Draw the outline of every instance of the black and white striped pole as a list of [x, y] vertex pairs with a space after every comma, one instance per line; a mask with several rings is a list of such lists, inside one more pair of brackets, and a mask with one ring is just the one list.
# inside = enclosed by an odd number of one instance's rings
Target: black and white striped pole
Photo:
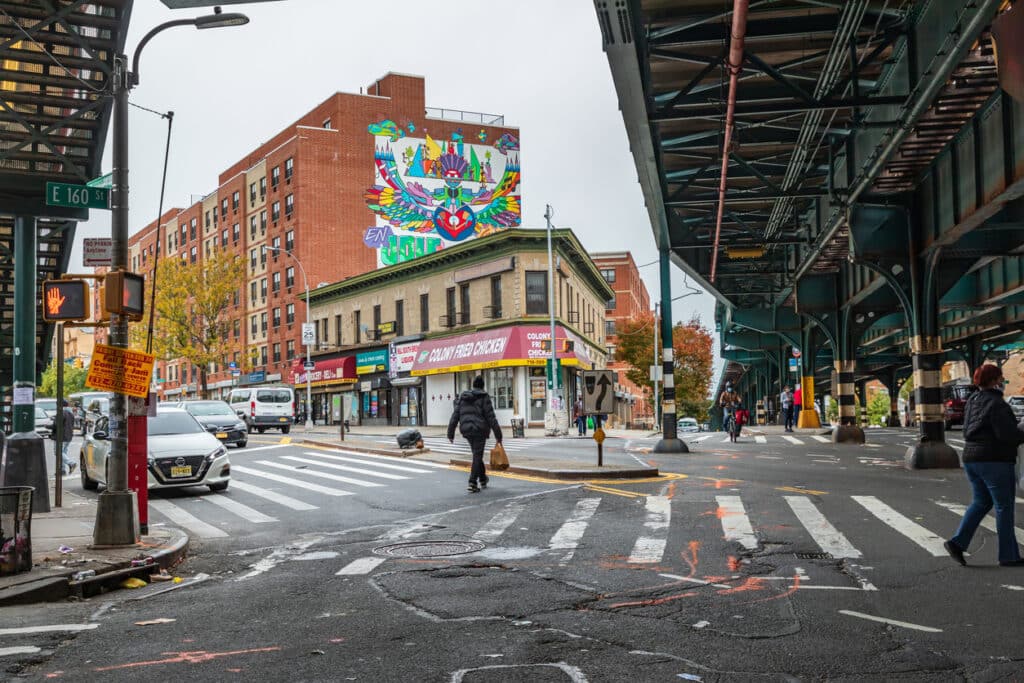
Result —
[[929, 468], [954, 468], [959, 466], [959, 457], [954, 449], [945, 442], [945, 429], [941, 389], [941, 369], [944, 362], [944, 354], [939, 336], [918, 335], [911, 339], [911, 346], [916, 416], [919, 422], [919, 440], [917, 444], [908, 448], [905, 457], [905, 466], [910, 469]]
[[836, 382], [834, 392], [838, 402], [839, 424], [832, 432], [832, 439], [834, 443], [864, 443], [865, 438], [863, 429], [858, 426], [857, 406], [855, 400], [855, 360], [838, 360], [834, 362]]
[[663, 422], [662, 438], [653, 449], [657, 453], [688, 453], [689, 449], [683, 441], [677, 438], [677, 425], [674, 380], [674, 361], [672, 319], [672, 305], [669, 251], [667, 245], [659, 250], [660, 279], [661, 289], [661, 330], [662, 348], [663, 394], [662, 406]]

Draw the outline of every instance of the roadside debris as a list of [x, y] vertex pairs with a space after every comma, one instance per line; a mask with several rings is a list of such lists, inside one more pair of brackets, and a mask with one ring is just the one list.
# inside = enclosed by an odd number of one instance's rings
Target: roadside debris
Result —
[[174, 618], [157, 618], [155, 619], [136, 622], [134, 621], [135, 625], [142, 626], [157, 625], [175, 622], [177, 620]]

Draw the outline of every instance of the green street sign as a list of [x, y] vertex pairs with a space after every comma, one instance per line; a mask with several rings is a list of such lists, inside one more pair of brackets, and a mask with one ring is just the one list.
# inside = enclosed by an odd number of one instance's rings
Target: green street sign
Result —
[[62, 183], [48, 182], [46, 186], [46, 205], [76, 208], [87, 208], [110, 209], [110, 191], [107, 189]]
[[89, 181], [86, 186], [92, 187], [109, 189], [112, 188], [112, 173], [108, 173], [104, 175]]
[[562, 378], [560, 370], [561, 364], [560, 359], [556, 359], [555, 372], [552, 372], [552, 358], [547, 358], [545, 362], [546, 368], [547, 388], [551, 390], [555, 389], [552, 378], [553, 374], [557, 381], [557, 387], [560, 388], [563, 386]]

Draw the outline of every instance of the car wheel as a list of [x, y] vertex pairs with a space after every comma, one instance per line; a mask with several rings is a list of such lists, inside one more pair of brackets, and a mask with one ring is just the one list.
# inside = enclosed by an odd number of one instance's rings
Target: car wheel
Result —
[[266, 430], [264, 427], [257, 427], [257, 432], [260, 434], [264, 434]]
[[245, 448], [247, 445], [247, 441], [236, 442], [236, 447], [239, 448]]
[[253, 427], [251, 423], [247, 422], [246, 423], [246, 429], [248, 434], [251, 434], [253, 431]]
[[947, 432], [948, 431], [951, 429], [952, 425], [952, 423], [948, 421], [947, 420], [944, 424], [944, 428]]
[[96, 490], [98, 487], [98, 482], [90, 478], [87, 473], [86, 467], [86, 463], [84, 455], [80, 455], [79, 469], [81, 482], [83, 489], [88, 490]]
[[227, 490], [230, 482], [229, 481], [226, 481], [215, 484], [209, 485], [209, 489], [214, 492], [218, 492]]
[[283, 426], [281, 429], [282, 434], [286, 434], [285, 435], [289, 434], [290, 430], [290, 426]]

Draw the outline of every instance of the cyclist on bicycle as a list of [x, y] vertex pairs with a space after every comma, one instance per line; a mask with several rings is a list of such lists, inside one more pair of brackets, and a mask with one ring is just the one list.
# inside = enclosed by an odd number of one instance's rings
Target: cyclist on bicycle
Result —
[[729, 421], [735, 422], [735, 415], [736, 407], [740, 402], [740, 398], [737, 392], [734, 391], [731, 383], [728, 383], [725, 390], [721, 394], [718, 402], [723, 412], [723, 425], [728, 432], [733, 436], [733, 426]]

